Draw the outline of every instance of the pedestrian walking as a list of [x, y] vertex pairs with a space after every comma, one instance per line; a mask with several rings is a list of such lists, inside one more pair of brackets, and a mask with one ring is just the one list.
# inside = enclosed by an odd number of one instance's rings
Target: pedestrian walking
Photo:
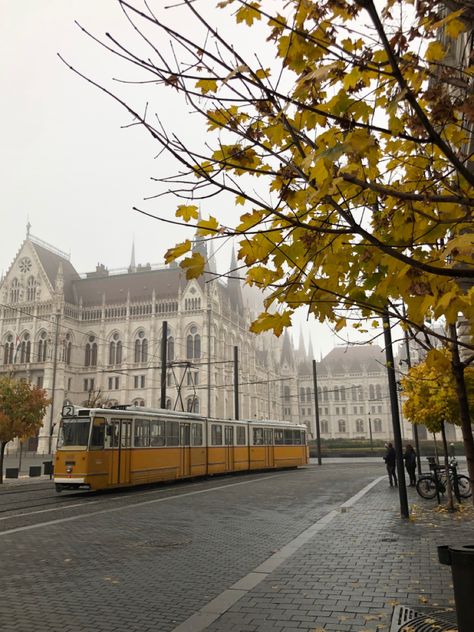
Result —
[[389, 478], [389, 483], [392, 488], [393, 485], [397, 486], [398, 484], [396, 472], [396, 453], [391, 442], [385, 444], [386, 449], [386, 453], [384, 457], [384, 460], [386, 464], [386, 467]]
[[411, 444], [406, 444], [405, 451], [403, 456], [405, 463], [405, 467], [408, 473], [410, 481], [410, 486], [416, 486], [416, 452]]

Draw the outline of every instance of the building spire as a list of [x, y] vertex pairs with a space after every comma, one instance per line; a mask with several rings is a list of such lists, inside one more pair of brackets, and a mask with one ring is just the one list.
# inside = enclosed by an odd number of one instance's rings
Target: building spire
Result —
[[26, 229], [26, 238], [28, 239], [30, 235], [31, 224], [28, 216], [27, 220]]
[[131, 259], [129, 269], [128, 268], [129, 273], [135, 272], [136, 271], [135, 254], [135, 245], [134, 240], [133, 238], [132, 244]]
[[238, 277], [239, 273], [237, 260], [234, 247], [232, 247], [231, 261], [227, 285], [229, 293], [229, 297], [232, 308], [238, 312], [242, 312], [244, 307], [240, 278]]

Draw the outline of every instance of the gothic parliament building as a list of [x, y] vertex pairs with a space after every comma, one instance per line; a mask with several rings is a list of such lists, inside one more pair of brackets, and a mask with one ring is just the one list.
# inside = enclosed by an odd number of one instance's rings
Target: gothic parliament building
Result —
[[[0, 374], [26, 380], [45, 389], [52, 400], [38, 437], [30, 441], [28, 448], [44, 455], [55, 445], [61, 408], [65, 400], [78, 405], [101, 405], [130, 404], [158, 408], [161, 400], [161, 346], [163, 338], [163, 323], [167, 322], [166, 408], [193, 411], [206, 416], [231, 419], [235, 416], [234, 385], [237, 378], [240, 419], [284, 419], [307, 425], [310, 435], [315, 437], [315, 416], [312, 348], [306, 350], [301, 333], [298, 348], [294, 349], [288, 331], [278, 338], [269, 333], [255, 335], [249, 331], [249, 325], [262, 308], [262, 293], [241, 284], [238, 278], [220, 279], [202, 242], [193, 244], [208, 260], [207, 274], [197, 280], [186, 280], [184, 272], [176, 265], [135, 265], [134, 248], [129, 268], [109, 271], [102, 263], [92, 272], [79, 275], [67, 254], [32, 235], [28, 224], [26, 237], [9, 269], [0, 281]], [[376, 344], [356, 347], [337, 347], [317, 363], [319, 412], [322, 438], [359, 437], [389, 438], [391, 433], [387, 379], [381, 349]], [[237, 268], [234, 255], [229, 269]]]

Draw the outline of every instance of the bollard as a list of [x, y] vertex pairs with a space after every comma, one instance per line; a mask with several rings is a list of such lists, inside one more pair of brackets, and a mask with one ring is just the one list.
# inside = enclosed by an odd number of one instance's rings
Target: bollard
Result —
[[474, 545], [466, 545], [462, 546], [438, 546], [438, 558], [440, 563], [451, 566], [457, 618], [458, 626], [458, 632], [472, 632], [474, 629], [474, 610], [472, 603], [474, 592]]

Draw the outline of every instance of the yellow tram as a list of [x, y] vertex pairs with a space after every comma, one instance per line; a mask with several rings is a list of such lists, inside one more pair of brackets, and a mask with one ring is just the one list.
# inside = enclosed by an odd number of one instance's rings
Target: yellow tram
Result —
[[82, 488], [93, 490], [139, 485], [156, 482], [231, 472], [278, 468], [293, 468], [308, 463], [308, 455], [306, 426], [280, 421], [236, 421], [207, 418], [194, 414], [132, 406], [121, 406], [108, 409], [71, 406], [63, 407], [58, 444], [54, 467], [54, 479], [57, 491]]

